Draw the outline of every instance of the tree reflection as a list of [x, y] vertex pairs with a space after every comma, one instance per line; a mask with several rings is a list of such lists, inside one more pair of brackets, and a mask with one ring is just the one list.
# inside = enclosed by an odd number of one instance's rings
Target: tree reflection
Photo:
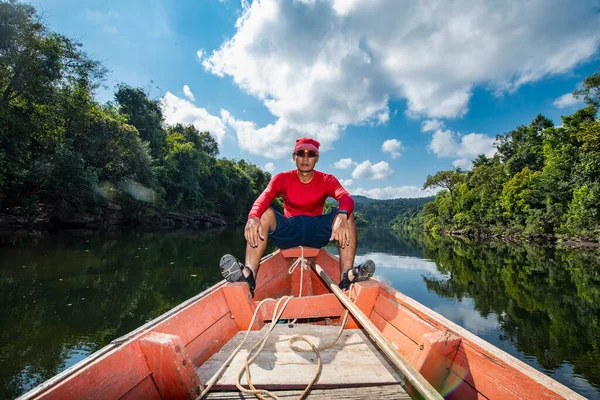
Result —
[[209, 287], [221, 279], [216, 267], [223, 253], [228, 252], [241, 256], [245, 245], [242, 231], [227, 230], [177, 234], [157, 234], [139, 233], [111, 236], [54, 236], [32, 239], [18, 239], [4, 240], [0, 252], [0, 315], [3, 322], [0, 345], [0, 398], [13, 398], [56, 374], [73, 363]]
[[450, 273], [451, 279], [445, 280], [428, 277], [423, 278], [428, 288], [441, 296], [459, 300], [467, 296], [473, 299], [476, 308], [484, 317], [492, 313], [498, 316], [502, 338], [513, 343], [518, 350], [529, 356], [535, 356], [540, 365], [547, 370], [555, 370], [566, 360], [574, 366], [574, 373], [582, 376], [596, 387], [600, 387], [600, 252], [558, 248], [546, 248], [529, 245], [518, 246], [497, 241], [478, 243], [449, 238], [429, 238], [424, 239], [424, 257], [433, 260], [441, 272]]

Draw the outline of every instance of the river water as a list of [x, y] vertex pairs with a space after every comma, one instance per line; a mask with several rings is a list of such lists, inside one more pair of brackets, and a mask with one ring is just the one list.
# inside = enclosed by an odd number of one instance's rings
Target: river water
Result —
[[[6, 236], [0, 238], [0, 398], [14, 398], [84, 358], [105, 345], [207, 288], [219, 281], [218, 262], [222, 254], [231, 253], [243, 259], [244, 239], [241, 229], [222, 229], [198, 232], [156, 233], [106, 233], [74, 232], [26, 237]], [[420, 235], [400, 234], [385, 230], [367, 229], [359, 232], [357, 263], [371, 257], [377, 265], [376, 276], [402, 292], [588, 398], [600, 398], [600, 250], [557, 249], [490, 241], [479, 243]], [[337, 254], [335, 246], [328, 246], [328, 250]]]

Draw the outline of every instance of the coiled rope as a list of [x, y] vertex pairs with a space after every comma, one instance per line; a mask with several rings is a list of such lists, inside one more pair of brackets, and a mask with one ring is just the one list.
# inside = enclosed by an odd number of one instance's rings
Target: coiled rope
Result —
[[[247, 394], [251, 394], [262, 400], [266, 400], [266, 396], [279, 400], [281, 399], [274, 393], [264, 389], [257, 389], [251, 381], [250, 366], [256, 359], [266, 344], [272, 332], [277, 324], [287, 305], [294, 296], [285, 296], [278, 299], [272, 317], [271, 323], [264, 335], [252, 348], [247, 355], [243, 367], [238, 374], [236, 386], [240, 392]], [[337, 334], [334, 340], [330, 343], [321, 347], [317, 347], [305, 337], [301, 335], [294, 335], [288, 341], [288, 345], [293, 351], [300, 352], [314, 352], [317, 359], [317, 367], [314, 375], [310, 382], [297, 399], [300, 400], [304, 398], [318, 379], [322, 370], [322, 365], [320, 352], [330, 348], [338, 341], [348, 320], [349, 313], [347, 308]], [[222, 375], [233, 359], [245, 344], [260, 309], [267, 301], [273, 301], [276, 299], [268, 298], [261, 301], [256, 308], [251, 321], [241, 342], [214, 375], [206, 384], [205, 388], [196, 400], [202, 399], [207, 394]], [[298, 265], [302, 265], [301, 270], [301, 280], [299, 297], [301, 296], [303, 271], [308, 264], [304, 256], [303, 248], [301, 247], [301, 256], [293, 263], [288, 272], [291, 274]], [[305, 341], [310, 347], [310, 349], [304, 349], [293, 345], [297, 341]], [[244, 373], [247, 375], [247, 383], [250, 389], [243, 387], [241, 383]], [[348, 293], [352, 293], [353, 286], [352, 284]]]

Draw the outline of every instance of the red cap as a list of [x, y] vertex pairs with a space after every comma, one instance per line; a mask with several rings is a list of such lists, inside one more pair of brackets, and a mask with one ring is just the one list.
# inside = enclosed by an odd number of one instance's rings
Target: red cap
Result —
[[295, 152], [301, 149], [307, 149], [316, 151], [318, 153], [319, 151], [320, 143], [317, 141], [313, 139], [309, 138], [301, 138], [296, 140], [296, 143], [294, 148], [294, 152]]

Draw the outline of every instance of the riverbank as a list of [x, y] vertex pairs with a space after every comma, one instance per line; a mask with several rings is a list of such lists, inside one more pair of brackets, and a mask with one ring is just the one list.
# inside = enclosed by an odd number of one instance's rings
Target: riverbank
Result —
[[597, 241], [585, 238], [575, 238], [562, 235], [542, 234], [533, 235], [511, 234], [471, 233], [473, 232], [453, 231], [448, 230], [441, 232], [448, 236], [466, 238], [477, 240], [487, 239], [496, 240], [501, 240], [506, 242], [515, 244], [532, 243], [543, 246], [557, 246], [569, 248], [600, 248], [600, 243]]
[[69, 229], [98, 229], [105, 230], [118, 229], [124, 227], [136, 227], [148, 229], [200, 229], [228, 225], [227, 221], [220, 215], [190, 210], [174, 212], [164, 212], [151, 207], [137, 210], [133, 212], [112, 201], [105, 201], [93, 210], [82, 208], [73, 208], [56, 202], [36, 202], [27, 208], [19, 207], [2, 210], [0, 214], [0, 232], [7, 232], [23, 230], [37, 231], [42, 230]]

